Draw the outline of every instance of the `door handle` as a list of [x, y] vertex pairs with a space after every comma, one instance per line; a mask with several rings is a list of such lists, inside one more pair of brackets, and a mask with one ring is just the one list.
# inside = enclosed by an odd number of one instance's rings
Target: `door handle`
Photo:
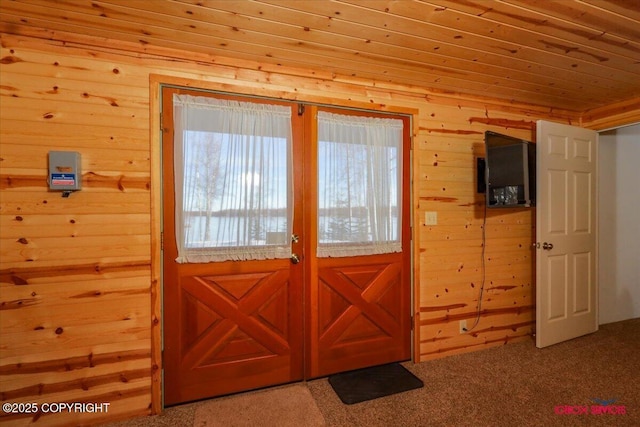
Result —
[[544, 242], [542, 246], [543, 249], [545, 250], [549, 250], [553, 249], [553, 244], [551, 243]]
[[290, 259], [292, 264], [298, 264], [300, 262], [300, 258], [297, 254], [293, 253], [292, 252]]

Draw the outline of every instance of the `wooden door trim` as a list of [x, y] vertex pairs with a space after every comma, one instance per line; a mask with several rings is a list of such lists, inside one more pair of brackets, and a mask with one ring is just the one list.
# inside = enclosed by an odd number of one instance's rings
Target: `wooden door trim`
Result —
[[162, 324], [163, 320], [162, 285], [162, 222], [163, 200], [162, 193], [161, 124], [162, 99], [161, 94], [163, 77], [151, 75], [149, 88], [150, 112], [150, 175], [151, 181], [150, 196], [151, 222], [150, 226], [151, 280], [150, 286], [151, 322], [151, 404], [150, 411], [152, 415], [160, 414], [163, 410], [164, 405], [163, 398], [163, 365], [162, 350], [163, 335]]
[[[308, 356], [317, 352], [316, 342], [311, 338], [319, 333], [317, 322], [312, 322], [318, 315], [318, 307], [315, 303], [318, 298], [317, 292], [318, 284], [318, 258], [310, 255], [316, 251], [313, 243], [317, 241], [318, 220], [316, 215], [309, 215], [304, 224], [304, 233], [306, 237], [304, 247], [306, 257], [304, 268], [305, 280], [309, 285], [305, 287], [305, 294], [304, 298], [305, 306], [305, 329], [308, 333], [304, 336], [305, 348], [305, 377], [310, 378], [312, 372], [316, 372], [318, 368], [318, 361]], [[318, 191], [317, 186], [311, 185], [315, 180], [317, 173], [317, 163], [315, 154], [318, 150], [317, 137], [317, 105], [306, 106], [308, 114], [304, 123], [304, 138], [306, 142], [303, 155], [306, 166], [303, 179], [305, 184], [306, 191], [304, 200], [306, 209], [311, 212], [317, 211], [317, 203]]]

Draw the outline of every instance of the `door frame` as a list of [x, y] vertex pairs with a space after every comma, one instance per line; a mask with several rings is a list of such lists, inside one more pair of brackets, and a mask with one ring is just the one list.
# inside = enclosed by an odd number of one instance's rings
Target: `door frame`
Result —
[[[410, 176], [409, 190], [410, 228], [411, 241], [410, 248], [410, 289], [411, 329], [410, 350], [411, 360], [415, 362], [419, 357], [419, 287], [414, 285], [419, 282], [419, 265], [414, 258], [419, 251], [419, 242], [415, 230], [415, 207], [419, 205], [414, 184], [417, 159], [413, 155], [415, 140], [418, 130], [419, 109], [399, 105], [379, 104], [312, 95], [303, 95], [292, 91], [289, 98], [283, 95], [282, 91], [239, 84], [243, 82], [218, 82], [199, 80], [159, 74], [149, 74], [149, 86], [150, 114], [149, 118], [150, 134], [150, 207], [151, 213], [150, 234], [151, 276], [150, 281], [151, 309], [151, 414], [159, 414], [164, 410], [163, 351], [163, 319], [162, 235], [163, 213], [162, 178], [162, 101], [161, 94], [163, 86], [173, 86], [189, 89], [259, 98], [269, 98], [322, 106], [341, 108], [347, 110], [371, 111], [409, 116], [410, 128], [410, 154], [409, 158]], [[377, 105], [380, 109], [372, 109], [372, 105]]]

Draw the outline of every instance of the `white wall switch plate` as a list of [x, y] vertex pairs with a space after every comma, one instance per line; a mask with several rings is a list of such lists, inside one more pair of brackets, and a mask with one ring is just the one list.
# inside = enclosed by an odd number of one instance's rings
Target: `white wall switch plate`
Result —
[[438, 220], [437, 217], [437, 212], [433, 211], [427, 211], [425, 214], [425, 225], [437, 225]]

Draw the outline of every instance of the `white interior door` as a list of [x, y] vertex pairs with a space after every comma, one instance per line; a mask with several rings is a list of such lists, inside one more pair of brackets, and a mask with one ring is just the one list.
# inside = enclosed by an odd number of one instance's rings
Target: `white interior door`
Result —
[[597, 132], [577, 127], [542, 121], [537, 121], [537, 182], [536, 225], [537, 235], [536, 345], [540, 348], [594, 332], [598, 329], [597, 296], [597, 216], [596, 179], [597, 161]]

